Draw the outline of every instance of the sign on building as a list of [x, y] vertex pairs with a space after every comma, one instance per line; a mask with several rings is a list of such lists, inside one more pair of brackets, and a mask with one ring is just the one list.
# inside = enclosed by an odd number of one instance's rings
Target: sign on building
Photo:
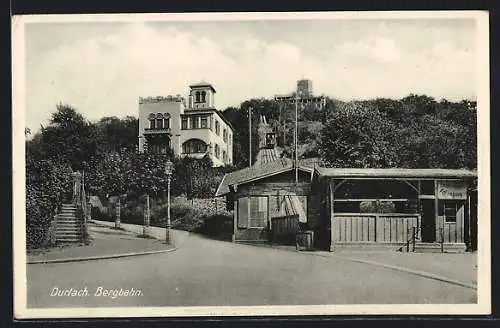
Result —
[[445, 199], [466, 200], [467, 198], [467, 185], [462, 181], [438, 181], [437, 190], [437, 195], [438, 199]]

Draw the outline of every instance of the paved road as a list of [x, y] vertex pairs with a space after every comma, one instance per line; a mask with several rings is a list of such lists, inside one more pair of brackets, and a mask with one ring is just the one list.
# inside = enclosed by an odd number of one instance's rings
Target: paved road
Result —
[[[274, 249], [270, 249], [210, 240], [176, 231], [175, 236], [180, 247], [174, 252], [136, 257], [72, 263], [28, 265], [28, 308], [56, 307], [135, 306], [163, 306], [270, 305], [360, 304], [461, 303], [476, 303], [476, 291], [469, 289], [371, 265]], [[93, 295], [100, 286], [109, 290], [119, 289], [140, 291], [139, 295], [118, 297]], [[55, 287], [62, 289], [87, 289], [89, 296], [49, 296]]]

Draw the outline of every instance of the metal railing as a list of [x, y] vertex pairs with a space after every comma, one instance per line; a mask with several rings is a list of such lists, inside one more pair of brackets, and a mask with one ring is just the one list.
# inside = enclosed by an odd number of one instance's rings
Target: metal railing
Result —
[[411, 246], [411, 252], [415, 252], [417, 238], [418, 234], [417, 227], [413, 226], [412, 228], [411, 226], [411, 235], [409, 231], [410, 229], [408, 231], [408, 235], [410, 236], [405, 243], [399, 250], [399, 251], [403, 251], [403, 249], [406, 249], [406, 252], [410, 252], [410, 244]]
[[85, 243], [88, 242], [88, 221], [87, 219], [89, 214], [89, 210], [86, 193], [85, 188], [85, 175], [83, 171], [82, 173], [81, 194], [81, 203], [83, 219], [83, 240]]
[[[85, 176], [83, 171], [82, 171], [79, 178], [79, 181], [75, 180], [73, 181], [74, 185], [73, 204], [77, 207], [78, 211], [81, 216], [82, 224], [81, 228], [82, 230], [82, 238], [84, 243], [88, 242], [88, 221], [87, 219], [89, 215], [89, 209], [88, 204], [85, 187]], [[80, 172], [76, 172], [77, 175]]]

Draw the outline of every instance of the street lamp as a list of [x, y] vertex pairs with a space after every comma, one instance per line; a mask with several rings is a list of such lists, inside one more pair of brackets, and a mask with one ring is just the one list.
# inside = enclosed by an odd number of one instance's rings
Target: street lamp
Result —
[[171, 226], [170, 209], [170, 188], [171, 178], [173, 171], [173, 164], [169, 159], [165, 164], [165, 173], [167, 176], [167, 212], [166, 233], [166, 243], [169, 244], [171, 243], [171, 239], [170, 230]]

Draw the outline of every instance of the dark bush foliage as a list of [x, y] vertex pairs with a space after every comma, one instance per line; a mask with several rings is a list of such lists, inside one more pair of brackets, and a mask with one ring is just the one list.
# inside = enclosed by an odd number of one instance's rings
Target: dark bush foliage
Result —
[[71, 197], [72, 183], [71, 169], [68, 164], [47, 160], [35, 160], [30, 153], [27, 153], [26, 170], [26, 236], [27, 248], [36, 248], [41, 246], [45, 246], [47, 239], [47, 233], [54, 216], [58, 211], [64, 201]]

